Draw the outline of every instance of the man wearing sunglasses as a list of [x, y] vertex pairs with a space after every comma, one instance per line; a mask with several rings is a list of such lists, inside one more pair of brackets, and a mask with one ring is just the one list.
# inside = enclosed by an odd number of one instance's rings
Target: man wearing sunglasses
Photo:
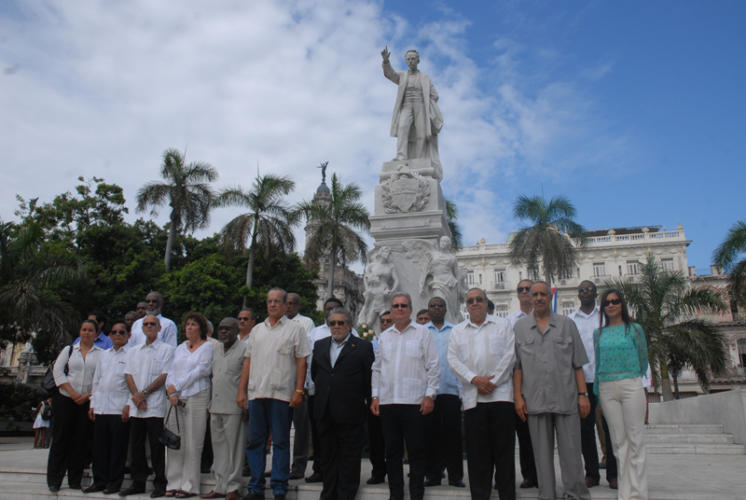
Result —
[[256, 319], [254, 313], [252, 309], [247, 307], [243, 307], [239, 312], [237, 317], [239, 325], [239, 329], [238, 340], [245, 342], [247, 342], [250, 334], [252, 330], [256, 323]]
[[[521, 472], [523, 480], [520, 484], [520, 488], [535, 488], [538, 484], [537, 475], [530, 435], [527, 422], [515, 415], [515, 427], [519, 445], [519, 452]], [[518, 320], [527, 316], [531, 313], [533, 309], [530, 292], [533, 281], [525, 279], [518, 282], [517, 289], [517, 297], [519, 301], [519, 309], [507, 316], [512, 328]]]
[[554, 440], [556, 433], [564, 493], [569, 497], [579, 500], [591, 500], [585, 480], [581, 455], [580, 420], [589, 414], [590, 406], [583, 368], [588, 361], [582, 341], [574, 322], [565, 316], [552, 313], [549, 306], [551, 299], [550, 287], [546, 282], [536, 281], [530, 289], [534, 310], [532, 314], [518, 321], [514, 326], [516, 361], [513, 379], [514, 385], [515, 411], [522, 420], [528, 420], [536, 464], [540, 499], [555, 499]]
[[390, 310], [394, 324], [380, 334], [378, 348], [372, 370], [371, 392], [372, 400], [370, 408], [373, 415], [380, 415], [385, 444], [386, 465], [391, 499], [400, 500], [404, 498], [404, 485], [402, 461], [405, 440], [408, 453], [410, 474], [409, 491], [411, 500], [422, 500], [424, 496], [425, 450], [425, 441], [423, 416], [433, 412], [434, 401], [439, 385], [439, 369], [437, 348], [427, 328], [411, 321], [412, 310], [410, 294], [400, 292], [393, 295]]
[[[161, 312], [165, 302], [162, 294], [152, 290], [146, 297], [147, 314], [156, 316], [160, 324], [160, 330], [158, 336], [158, 340], [166, 343], [175, 348], [177, 347], [177, 337], [178, 329], [175, 323], [170, 319], [163, 316]], [[145, 343], [145, 336], [143, 328], [144, 317], [139, 319], [132, 325], [131, 332], [131, 337], [129, 343], [131, 347]]]
[[106, 494], [113, 494], [120, 490], [124, 474], [124, 463], [126, 458], [129, 433], [129, 391], [125, 377], [128, 348], [127, 343], [130, 336], [124, 322], [115, 322], [109, 333], [113, 346], [102, 354], [97, 365], [93, 381], [89, 417], [95, 421], [93, 441], [93, 484], [83, 491], [87, 493], [102, 491]]
[[484, 290], [473, 288], [466, 293], [466, 303], [470, 318], [453, 328], [448, 349], [447, 359], [452, 371], [460, 380], [463, 399], [467, 459], [471, 499], [489, 499], [491, 495], [493, 467], [500, 500], [512, 500], [516, 499], [514, 453], [515, 447], [513, 390], [512, 377], [515, 358], [515, 348], [513, 332], [510, 323], [505, 319], [487, 314], [487, 299]]

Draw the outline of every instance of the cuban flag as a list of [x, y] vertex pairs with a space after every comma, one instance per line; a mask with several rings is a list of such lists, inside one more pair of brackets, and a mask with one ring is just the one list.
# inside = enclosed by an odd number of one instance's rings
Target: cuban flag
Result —
[[552, 309], [554, 313], [557, 313], [558, 293], [558, 287], [553, 287], [552, 290]]

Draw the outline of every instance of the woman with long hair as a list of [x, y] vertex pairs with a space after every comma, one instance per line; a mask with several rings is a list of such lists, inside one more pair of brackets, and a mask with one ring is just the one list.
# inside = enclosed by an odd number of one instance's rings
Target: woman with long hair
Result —
[[642, 386], [642, 379], [648, 367], [647, 340], [640, 324], [631, 322], [623, 294], [618, 289], [605, 291], [601, 298], [602, 315], [598, 329], [594, 331], [594, 347], [596, 363], [596, 382], [593, 389], [599, 393], [603, 412], [608, 424], [614, 452], [618, 465], [618, 499], [648, 499], [646, 467], [646, 456], [644, 440], [645, 396]]
[[88, 416], [89, 403], [94, 375], [98, 360], [103, 350], [93, 344], [99, 333], [96, 321], [86, 319], [80, 326], [80, 342], [63, 348], [55, 361], [53, 371], [55, 382], [59, 390], [52, 398], [52, 408], [54, 416], [53, 439], [48, 458], [47, 473], [47, 483], [51, 492], [59, 491], [63, 478], [67, 472], [69, 488], [80, 489], [83, 469], [89, 454], [89, 445], [92, 434], [92, 423]]
[[[166, 382], [167, 393], [172, 406], [170, 410], [172, 414], [167, 422], [167, 428], [181, 435], [181, 447], [177, 450], [167, 448], [166, 473], [168, 482], [166, 496], [186, 498], [200, 494], [200, 465], [211, 393], [212, 344], [207, 340], [208, 324], [207, 320], [201, 313], [191, 312], [185, 316], [185, 334], [187, 339], [176, 348]], [[176, 416], [179, 423], [178, 430]]]

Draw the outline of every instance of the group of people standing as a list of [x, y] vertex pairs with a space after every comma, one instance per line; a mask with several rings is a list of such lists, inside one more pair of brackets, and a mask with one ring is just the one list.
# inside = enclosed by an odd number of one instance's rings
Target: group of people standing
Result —
[[[82, 323], [77, 341], [61, 350], [53, 369], [59, 392], [53, 396], [54, 436], [48, 460], [47, 482], [51, 491], [58, 491], [66, 472], [70, 488], [80, 488], [84, 464], [93, 459], [93, 483], [83, 491], [125, 495], [144, 493], [148, 472], [146, 441], [154, 475], [152, 497], [186, 498], [200, 494], [200, 461], [208, 424], [214, 456], [215, 488], [201, 497], [239, 500], [244, 453], [250, 469], [247, 500], [264, 499], [266, 455], [269, 442], [273, 448], [270, 487], [276, 499], [286, 498], [289, 480], [303, 477], [310, 433], [315, 455], [313, 476], [323, 482], [321, 499], [354, 499], [358, 489], [366, 423], [373, 472], [368, 484], [388, 482], [391, 499], [404, 499], [403, 459], [409, 460], [409, 497], [422, 500], [426, 486], [440, 485], [446, 471], [450, 486], [464, 487], [462, 442], [466, 451], [469, 488], [473, 499], [490, 498], [493, 482], [502, 500], [516, 498], [515, 437], [518, 433], [524, 487], [539, 486], [539, 499], [555, 499], [554, 438], [558, 443], [564, 493], [574, 498], [590, 499], [588, 488], [598, 483], [598, 455], [590, 416], [599, 396], [618, 464], [619, 498], [647, 498], [643, 436], [645, 399], [640, 378], [647, 368], [646, 338], [639, 325], [631, 322], [621, 292], [606, 291], [597, 307], [595, 285], [585, 280], [578, 288], [581, 307], [571, 318], [551, 313], [549, 285], [525, 280], [517, 285], [521, 310], [504, 319], [488, 313], [489, 302], [483, 289], [471, 288], [465, 296], [468, 318], [455, 326], [445, 320], [446, 302], [440, 297], [430, 298], [426, 325], [412, 321], [412, 301], [406, 293], [394, 293], [389, 310], [380, 314], [381, 331], [371, 343], [357, 336], [351, 315], [335, 297], [324, 303], [325, 323], [319, 326], [298, 313], [300, 297], [275, 287], [267, 295], [267, 320], [257, 324], [249, 308], [219, 322], [216, 340], [204, 315], [190, 312], [184, 318], [185, 341], [176, 346], [176, 324], [159, 314], [164, 300], [156, 291], [148, 295], [145, 316], [135, 321], [115, 322], [106, 336], [95, 316]], [[179, 436], [180, 446], [163, 447], [164, 428]], [[128, 455], [133, 483], [123, 489], [124, 468]], [[291, 421], [297, 430], [291, 470], [290, 435]]]

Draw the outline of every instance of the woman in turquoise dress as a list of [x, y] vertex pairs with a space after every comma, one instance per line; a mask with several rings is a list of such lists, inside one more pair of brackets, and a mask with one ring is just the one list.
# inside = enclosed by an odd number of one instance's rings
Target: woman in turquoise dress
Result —
[[594, 389], [600, 397], [603, 412], [609, 427], [614, 453], [618, 461], [619, 479], [618, 499], [648, 499], [645, 444], [644, 442], [645, 396], [642, 385], [642, 377], [646, 372], [648, 365], [647, 343], [643, 329], [639, 324], [631, 322], [623, 294], [618, 290], [609, 290], [601, 296], [602, 317], [598, 329], [594, 331], [594, 347], [596, 363], [596, 383]]

